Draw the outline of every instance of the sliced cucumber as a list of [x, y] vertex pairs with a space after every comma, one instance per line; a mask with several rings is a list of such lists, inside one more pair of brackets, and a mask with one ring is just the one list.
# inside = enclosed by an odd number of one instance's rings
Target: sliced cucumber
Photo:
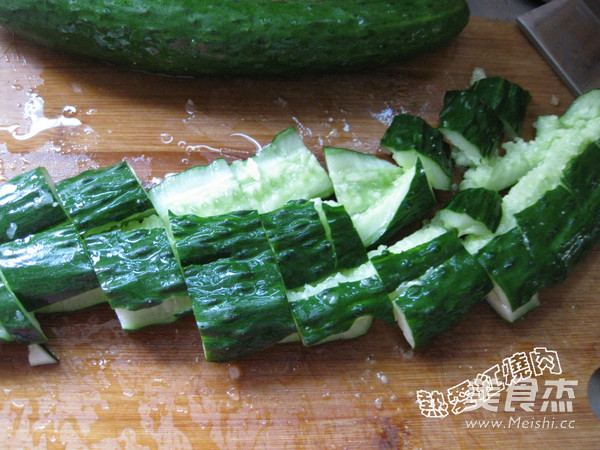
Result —
[[391, 304], [386, 294], [385, 288], [372, 263], [368, 262], [359, 267], [339, 272], [315, 284], [307, 285], [297, 289], [288, 291], [287, 296], [298, 331], [305, 346], [312, 346], [338, 339], [354, 338], [366, 333], [370, 327], [372, 318], [376, 317], [389, 321], [392, 315]]
[[52, 352], [43, 344], [32, 344], [28, 346], [28, 358], [30, 366], [34, 367], [36, 366], [56, 364], [59, 363], [58, 357]]
[[389, 162], [370, 154], [366, 154], [346, 149], [327, 147], [324, 150], [325, 158], [334, 187], [336, 198], [346, 209], [350, 215], [364, 245], [368, 247], [384, 242], [400, 231], [404, 227], [425, 216], [435, 206], [435, 198], [429, 184], [423, 167], [419, 159], [413, 169], [407, 171]]
[[10, 288], [3, 274], [0, 271], [0, 323], [3, 331], [0, 335], [0, 340], [14, 341], [29, 344], [46, 342], [47, 339], [38, 322], [34, 315], [26, 310]]
[[456, 164], [463, 166], [477, 166], [498, 154], [498, 146], [503, 133], [503, 125], [496, 112], [481, 101], [473, 92], [465, 90], [452, 90], [446, 92], [440, 117], [439, 129], [447, 140], [454, 146], [452, 154]]
[[327, 236], [326, 230], [313, 203], [306, 200], [295, 200], [272, 212], [261, 214], [263, 225], [279, 266], [280, 271], [287, 289], [294, 289], [308, 283], [312, 283], [333, 273], [336, 269], [336, 260], [333, 247]]
[[522, 134], [523, 123], [526, 113], [527, 107], [531, 99], [530, 93], [517, 84], [513, 83], [502, 77], [497, 76], [495, 77], [485, 77], [478, 80], [469, 88], [481, 101], [495, 111], [502, 122], [504, 127], [504, 134], [507, 139], [513, 139]]
[[133, 331], [153, 325], [168, 324], [176, 321], [192, 311], [192, 305], [188, 295], [177, 297], [170, 297], [155, 306], [145, 308], [133, 311], [129, 309], [115, 308], [115, 312], [123, 330], [128, 331]]
[[118, 164], [101, 169], [85, 171], [74, 177], [60, 181], [56, 185], [59, 197], [79, 233], [92, 234], [116, 227], [128, 220], [141, 218], [155, 213], [152, 204], [135, 173], [127, 162], [124, 161]]
[[34, 311], [43, 307], [92, 290], [99, 286], [91, 261], [77, 230], [71, 225], [60, 228], [44, 231], [30, 236], [0, 245], [0, 267], [8, 283], [27, 311]]
[[484, 188], [473, 188], [460, 191], [451, 199], [449, 203], [436, 213], [432, 221], [448, 229], [453, 229], [457, 231], [460, 236], [467, 235], [480, 235], [484, 236], [489, 234], [495, 232], [501, 220], [502, 214], [502, 199], [498, 192]]
[[224, 159], [220, 158], [205, 166], [196, 166], [174, 175], [165, 178], [163, 182], [151, 188], [148, 194], [159, 216], [168, 224], [169, 218], [169, 211], [176, 215], [193, 214], [199, 216], [208, 216], [224, 214], [233, 211], [251, 209], [250, 203], [242, 191], [230, 167]]
[[100, 286], [95, 288], [70, 297], [64, 300], [49, 304], [35, 311], [36, 314], [65, 313], [77, 311], [93, 307], [100, 304], [107, 303], [108, 299]]
[[449, 190], [452, 182], [452, 164], [450, 148], [439, 130], [431, 126], [422, 118], [405, 113], [394, 117], [391, 124], [385, 133], [381, 141], [382, 148], [392, 152], [392, 156], [399, 166], [408, 169], [415, 166], [419, 157], [424, 167], [429, 182], [434, 189]]
[[309, 199], [317, 197], [328, 198], [333, 192], [331, 181], [314, 154], [310, 152], [295, 129], [291, 127], [275, 136], [272, 142], [261, 150], [255, 155], [245, 160], [234, 161], [230, 166], [243, 191], [249, 200], [252, 208], [262, 213], [272, 211], [283, 206], [290, 200]]
[[38, 167], [15, 177], [0, 185], [0, 244], [30, 235], [68, 222], [68, 218], [57, 197], [53, 182], [46, 169], [42, 167]]

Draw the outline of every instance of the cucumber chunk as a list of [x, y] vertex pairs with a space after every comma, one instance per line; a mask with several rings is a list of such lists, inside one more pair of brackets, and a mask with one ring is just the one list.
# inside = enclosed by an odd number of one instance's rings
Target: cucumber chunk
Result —
[[447, 140], [453, 145], [452, 155], [456, 163], [461, 166], [477, 166], [497, 155], [500, 141], [503, 134], [503, 125], [496, 112], [481, 101], [473, 92], [465, 90], [452, 90], [445, 93], [440, 119], [439, 129]]
[[389, 162], [370, 154], [366, 154], [346, 149], [327, 147], [324, 150], [326, 161], [333, 184], [337, 201], [343, 205], [350, 215], [364, 245], [370, 247], [386, 241], [406, 226], [423, 217], [435, 206], [435, 198], [429, 184], [423, 167], [419, 159], [413, 169], [407, 171]]
[[294, 290], [288, 290], [287, 296], [296, 325], [302, 341], [305, 346], [312, 346], [339, 339], [355, 338], [367, 332], [374, 317], [390, 321], [392, 314], [390, 301], [386, 294], [385, 288], [372, 264], [368, 262], [359, 267], [339, 272], [315, 284], [309, 284]]
[[439, 130], [431, 126], [422, 118], [405, 113], [394, 117], [391, 123], [381, 140], [381, 148], [392, 152], [392, 156], [399, 166], [408, 169], [415, 166], [419, 157], [424, 167], [429, 183], [434, 189], [449, 190], [451, 185], [452, 177], [452, 164], [450, 148]]
[[36, 343], [28, 346], [28, 359], [30, 366], [34, 367], [37, 366], [55, 364], [59, 363], [58, 357], [52, 352], [43, 344]]
[[251, 207], [261, 213], [272, 211], [283, 206], [290, 200], [309, 199], [317, 197], [328, 198], [333, 192], [332, 184], [327, 174], [313, 153], [305, 146], [296, 130], [291, 127], [273, 137], [272, 142], [261, 150], [255, 155], [245, 160], [234, 161], [230, 166], [243, 191], [249, 200]]
[[128, 331], [133, 331], [153, 325], [169, 324], [178, 320], [192, 311], [192, 305], [189, 297], [187, 294], [183, 296], [169, 297], [157, 305], [133, 311], [129, 309], [119, 308], [114, 309], [123, 330]]
[[269, 213], [261, 214], [261, 220], [279, 266], [280, 271], [287, 289], [295, 289], [305, 284], [314, 282], [328, 276], [336, 270], [336, 260], [334, 250], [328, 238], [327, 234], [313, 203], [306, 200], [289, 201], [285, 206]]
[[141, 218], [155, 213], [153, 206], [140, 181], [128, 163], [124, 161], [118, 164], [105, 168], [85, 171], [74, 177], [60, 181], [56, 185], [58, 195], [76, 229], [82, 234], [89, 235], [120, 226], [125, 221]]
[[207, 216], [224, 214], [236, 210], [242, 210], [251, 209], [250, 203], [242, 191], [230, 167], [224, 159], [220, 158], [205, 166], [196, 166], [166, 178], [159, 184], [151, 188], [148, 192], [151, 201], [158, 214], [167, 225], [169, 221], [169, 211], [176, 215], [192, 214], [199, 216]]
[[14, 177], [0, 185], [0, 244], [17, 239], [67, 223], [69, 219], [58, 200], [53, 181], [45, 168], [39, 167]]
[[0, 267], [8, 283], [27, 311], [34, 311], [43, 307], [92, 290], [99, 286], [98, 280], [95, 274], [87, 251], [77, 231], [71, 224], [63, 227], [42, 232], [20, 239], [0, 245]]

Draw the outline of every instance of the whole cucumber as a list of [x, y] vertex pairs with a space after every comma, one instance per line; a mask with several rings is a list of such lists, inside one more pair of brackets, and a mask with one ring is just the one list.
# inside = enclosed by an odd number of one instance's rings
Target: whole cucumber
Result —
[[0, 5], [0, 24], [19, 35], [52, 48], [150, 72], [177, 75], [267, 75], [345, 71], [369, 68], [400, 61], [447, 42], [461, 32], [468, 22], [469, 10], [466, 0], [221, 0], [217, 1], [195, 0], [1, 0]]

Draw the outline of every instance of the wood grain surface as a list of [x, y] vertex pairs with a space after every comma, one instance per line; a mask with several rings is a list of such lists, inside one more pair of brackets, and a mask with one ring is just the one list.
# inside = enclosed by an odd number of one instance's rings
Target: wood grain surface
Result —
[[[152, 327], [126, 335], [106, 304], [76, 313], [39, 317], [61, 364], [34, 368], [28, 366], [26, 347], [10, 344], [0, 344], [0, 430], [2, 447], [19, 448], [568, 448], [595, 448], [600, 441], [600, 422], [592, 413], [587, 397], [587, 383], [594, 370], [600, 366], [598, 337], [600, 252], [596, 249], [560, 287], [540, 292], [541, 306], [513, 325], [505, 322], [484, 303], [474, 308], [459, 327], [444, 334], [428, 349], [412, 352], [398, 328], [378, 322], [363, 338], [306, 349], [298, 344], [280, 345], [231, 364], [205, 363], [193, 317], [187, 316], [172, 325]], [[0, 30], [0, 180], [4, 180], [42, 164], [56, 180], [128, 159], [147, 187], [159, 182], [165, 175], [224, 156], [228, 161], [249, 156], [281, 130], [294, 125], [321, 161], [324, 144], [377, 154], [379, 140], [394, 115], [404, 111], [420, 115], [435, 126], [445, 90], [466, 87], [473, 69], [480, 66], [489, 75], [501, 75], [524, 86], [532, 95], [524, 137], [533, 137], [533, 122], [539, 114], [562, 114], [574, 98], [514, 25], [473, 18], [465, 31], [449, 45], [405, 63], [358, 74], [291, 79], [231, 80], [170, 78], [132, 72], [40, 48]], [[425, 417], [417, 402], [417, 391], [444, 392], [518, 354], [532, 352], [536, 347], [555, 351], [560, 360], [561, 374], [546, 372], [533, 378], [539, 387], [530, 401], [514, 392], [502, 392], [497, 403], [441, 418]], [[563, 378], [571, 388], [562, 392], [548, 391]], [[557, 404], [572, 407], [561, 412]]]

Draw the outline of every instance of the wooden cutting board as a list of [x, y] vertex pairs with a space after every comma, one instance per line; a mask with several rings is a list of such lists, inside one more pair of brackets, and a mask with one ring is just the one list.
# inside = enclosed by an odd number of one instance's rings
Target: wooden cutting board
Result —
[[[506, 323], [483, 302], [457, 328], [443, 335], [428, 350], [411, 351], [396, 327], [378, 323], [363, 338], [306, 349], [297, 344], [280, 345], [231, 364], [205, 363], [192, 316], [173, 324], [125, 334], [107, 305], [76, 313], [40, 317], [60, 365], [29, 368], [24, 346], [0, 344], [0, 427], [3, 447], [24, 448], [251, 448], [420, 448], [455, 447], [550, 448], [574, 445], [589, 449], [600, 443], [600, 426], [587, 401], [587, 383], [593, 371], [600, 366], [598, 337], [600, 253], [596, 249], [562, 286], [540, 292], [542, 306], [514, 324]], [[406, 112], [420, 115], [435, 126], [445, 90], [466, 87], [473, 70], [478, 67], [521, 84], [533, 94], [524, 137], [532, 138], [534, 118], [541, 114], [562, 114], [574, 98], [514, 25], [475, 18], [452, 44], [406, 63], [361, 74], [262, 80], [178, 79], [135, 73], [50, 51], [0, 31], [0, 179], [5, 179], [42, 164], [56, 180], [127, 159], [148, 187], [168, 174], [224, 156], [228, 161], [249, 156], [283, 129], [294, 125], [321, 161], [324, 144], [376, 153], [381, 136], [395, 114]], [[500, 391], [499, 401], [471, 411], [453, 413], [449, 403], [446, 418], [428, 417], [416, 394], [448, 396], [484, 372], [533, 352], [544, 348], [561, 366], [534, 376], [538, 391]], [[438, 403], [428, 412], [442, 414], [444, 403]]]

